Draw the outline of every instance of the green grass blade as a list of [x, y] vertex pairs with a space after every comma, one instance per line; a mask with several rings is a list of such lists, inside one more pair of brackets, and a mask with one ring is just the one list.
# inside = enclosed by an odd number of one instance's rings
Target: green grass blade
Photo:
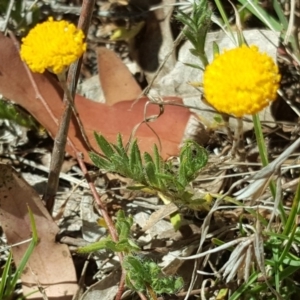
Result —
[[273, 0], [273, 7], [278, 17], [280, 22], [282, 25], [282, 29], [286, 30], [288, 27], [288, 22], [286, 16], [285, 16], [283, 11], [281, 5], [278, 0]]
[[294, 237], [297, 229], [297, 225], [296, 224], [291, 232], [290, 232], [288, 241], [287, 242], [281, 254], [279, 259], [278, 264], [281, 265], [283, 261], [286, 257], [288, 253], [291, 249], [292, 245], [294, 242]]
[[297, 222], [296, 217], [297, 219], [300, 211], [300, 183], [298, 183], [298, 184], [295, 196], [294, 197], [290, 214], [289, 213], [288, 219], [285, 225], [283, 232], [284, 235], [289, 235], [290, 231], [291, 233], [294, 227]]
[[246, 6], [249, 11], [259, 19], [270, 29], [274, 31], [278, 32], [282, 30], [282, 25], [275, 19], [271, 16], [257, 3], [256, 3], [252, 0], [238, 0], [241, 4]]
[[253, 272], [255, 273], [252, 273], [247, 282], [243, 283], [230, 297], [229, 300], [237, 300], [242, 299], [242, 295], [257, 279], [259, 274], [257, 272]]
[[4, 294], [6, 286], [7, 286], [7, 282], [9, 282], [10, 281], [11, 273], [12, 255], [11, 250], [9, 254], [9, 255], [4, 267], [2, 274], [0, 285], [0, 299], [2, 299], [4, 298]]
[[226, 30], [228, 30], [233, 40], [236, 41], [236, 39], [232, 29], [230, 25], [230, 23], [226, 13], [220, 0], [215, 0], [215, 3], [219, 11], [224, 23], [226, 26]]
[[6, 296], [12, 294], [14, 290], [18, 280], [20, 277], [30, 257], [34, 250], [34, 249], [38, 242], [38, 238], [36, 226], [33, 214], [30, 208], [28, 207], [30, 222], [32, 233], [32, 239], [20, 263], [14, 275], [13, 276], [11, 281], [5, 292]]

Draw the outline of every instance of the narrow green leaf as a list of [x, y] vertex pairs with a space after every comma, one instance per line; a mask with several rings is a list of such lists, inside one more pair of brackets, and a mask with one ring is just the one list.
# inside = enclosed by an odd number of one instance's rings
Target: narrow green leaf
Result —
[[287, 265], [296, 267], [300, 267], [300, 261], [299, 257], [291, 253], [287, 253], [287, 254], [283, 260], [282, 263]]
[[[11, 279], [11, 273], [12, 259], [12, 255], [11, 250], [9, 254], [9, 255], [5, 264], [4, 268], [2, 272], [2, 275], [0, 285], [0, 299], [3, 299], [4, 297], [5, 287], [6, 289], [7, 284]], [[9, 296], [11, 295], [6, 295]]]
[[[204, 68], [199, 65], [188, 63], [182, 63], [185, 65], [189, 67], [195, 68], [200, 70], [203, 71], [204, 71]], [[193, 50], [192, 48], [191, 50]]]
[[242, 299], [242, 296], [245, 291], [256, 281], [259, 275], [259, 273], [257, 272], [253, 272], [250, 276], [247, 282], [244, 283], [240, 285], [238, 289], [231, 295], [229, 299], [232, 300], [237, 300]]
[[32, 233], [33, 236], [31, 241], [25, 253], [22, 258], [18, 267], [9, 284], [6, 289], [5, 294], [8, 295], [12, 294], [14, 290], [18, 280], [20, 277], [36, 245], [37, 245], [38, 239], [36, 228], [36, 226], [33, 214], [30, 208], [28, 207], [29, 216]]
[[108, 160], [113, 156], [115, 152], [114, 150], [110, 144], [104, 137], [104, 136], [95, 132], [94, 131], [94, 135], [97, 143], [99, 147]]
[[113, 251], [112, 243], [114, 243], [109, 236], [97, 242], [89, 244], [89, 245], [82, 247], [78, 248], [77, 251], [79, 254], [83, 254], [87, 253], [96, 252], [103, 249], [108, 249]]
[[159, 184], [158, 177], [156, 177], [155, 167], [153, 162], [148, 162], [145, 166], [145, 170], [147, 182], [151, 187], [158, 187], [159, 189]]
[[144, 175], [143, 172], [143, 166], [141, 157], [140, 150], [138, 146], [136, 139], [132, 144], [131, 149], [130, 147], [129, 162], [129, 166], [133, 176], [133, 179], [141, 183], [144, 183], [145, 181]]
[[122, 157], [123, 160], [127, 162], [128, 160], [129, 162], [129, 159], [126, 151], [123, 145], [122, 137], [121, 134], [118, 134], [117, 139], [117, 143], [116, 145], [112, 145], [119, 156]]
[[133, 186], [127, 186], [126, 188], [130, 190], [132, 190], [139, 191], [144, 189], [148, 187], [149, 186], [143, 185], [137, 185]]
[[215, 0], [215, 3], [218, 9], [223, 21], [226, 26], [226, 29], [229, 31], [231, 36], [234, 41], [235, 41], [235, 37], [232, 29], [230, 25], [230, 23], [225, 10], [224, 9], [222, 2], [219, 0]]
[[159, 153], [159, 151], [157, 146], [155, 143], [153, 153], [154, 153], [154, 157], [156, 172], [161, 172], [164, 166], [164, 163]]
[[152, 157], [149, 153], [145, 152], [144, 155], [144, 161], [146, 164], [149, 163], [153, 163], [154, 165], [154, 162]]
[[278, 0], [273, 0], [273, 7], [279, 19], [279, 20], [282, 25], [283, 30], [286, 31], [288, 27], [288, 21], [285, 15], [281, 5]]
[[108, 171], [111, 170], [111, 165], [112, 165], [110, 161], [104, 158], [93, 152], [90, 152], [89, 155], [90, 158], [95, 166], [96, 166], [100, 169], [104, 169]]
[[172, 224], [175, 231], [176, 231], [181, 227], [182, 221], [181, 216], [179, 212], [176, 212], [170, 215], [170, 217], [171, 224]]
[[116, 244], [116, 252], [124, 252], [128, 253], [140, 251], [140, 249], [134, 242], [129, 239], [124, 239], [126, 240], [121, 240], [117, 243]]
[[274, 31], [279, 32], [282, 30], [282, 25], [274, 18], [267, 12], [263, 9], [259, 3], [251, 0], [238, 0], [242, 5], [246, 5], [247, 9], [254, 15], [259, 19], [270, 29]]

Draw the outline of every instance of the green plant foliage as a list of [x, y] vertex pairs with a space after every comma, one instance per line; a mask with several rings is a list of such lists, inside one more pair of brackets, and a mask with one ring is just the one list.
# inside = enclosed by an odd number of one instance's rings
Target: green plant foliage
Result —
[[179, 291], [184, 285], [183, 280], [181, 277], [166, 276], [162, 273], [160, 268], [157, 264], [152, 261], [139, 258], [139, 257], [130, 255], [124, 258], [123, 267], [127, 271], [126, 276], [126, 285], [132, 290], [140, 292], [147, 291], [151, 298], [150, 288], [155, 294], [173, 294]]
[[90, 153], [90, 158], [96, 166], [110, 172], [115, 172], [132, 179], [138, 184], [127, 188], [156, 192], [163, 196], [164, 198], [174, 202], [179, 205], [195, 206], [195, 200], [193, 198], [194, 193], [187, 189], [190, 182], [195, 179], [199, 172], [207, 163], [208, 159], [208, 155], [205, 149], [192, 140], [186, 141], [180, 152], [180, 164], [178, 168], [174, 167], [171, 162], [164, 162], [160, 156], [157, 146], [154, 144], [153, 157], [148, 153], [143, 153], [143, 160], [136, 140], [132, 142], [128, 152], [125, 149], [120, 135], [118, 135], [117, 144], [111, 144], [101, 135], [95, 134], [95, 138], [100, 148], [105, 156], [101, 156], [95, 153]]
[[186, 37], [192, 44], [194, 48], [190, 50], [193, 55], [199, 57], [204, 67], [208, 64], [207, 56], [204, 49], [206, 37], [211, 23], [211, 19], [212, 11], [207, 0], [202, 0], [198, 1], [193, 1], [193, 10], [191, 15], [186, 14], [181, 11], [178, 11], [177, 19], [184, 24], [186, 28], [183, 32]]
[[130, 229], [133, 224], [133, 220], [131, 216], [126, 217], [123, 211], [119, 210], [117, 214], [117, 219], [115, 225], [118, 234], [119, 240], [118, 242], [114, 242], [110, 237], [105, 238], [99, 241], [80, 248], [76, 251], [79, 253], [87, 253], [94, 252], [98, 251], [102, 249], [108, 249], [115, 252], [121, 252], [128, 253], [135, 252], [140, 250], [139, 246], [134, 243], [130, 238]]
[[0, 119], [5, 119], [10, 120], [21, 126], [28, 127], [26, 128], [38, 129], [39, 125], [31, 115], [30, 115], [18, 106], [11, 103], [2, 99], [0, 99]]
[[115, 226], [118, 234], [119, 240], [118, 242], [114, 242], [110, 237], [105, 238], [100, 241], [78, 249], [77, 253], [86, 253], [98, 251], [102, 249], [108, 249], [115, 252], [122, 252], [127, 254], [124, 258], [123, 266], [126, 271], [126, 285], [132, 290], [141, 292], [146, 290], [149, 294], [150, 298], [153, 293], [158, 294], [166, 293], [171, 294], [176, 292], [183, 287], [183, 279], [180, 277], [168, 277], [163, 275], [159, 266], [151, 261], [142, 259], [137, 256], [131, 255], [141, 250], [130, 238], [130, 229], [133, 224], [133, 220], [132, 217], [126, 217], [123, 211], [119, 210], [117, 214], [117, 218]]

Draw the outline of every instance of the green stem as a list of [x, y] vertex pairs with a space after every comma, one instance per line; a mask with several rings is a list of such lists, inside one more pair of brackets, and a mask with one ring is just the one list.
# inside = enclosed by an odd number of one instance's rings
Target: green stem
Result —
[[[255, 133], [258, 147], [260, 156], [262, 163], [263, 167], [267, 166], [269, 163], [268, 158], [268, 154], [265, 143], [260, 120], [258, 114], [256, 114], [252, 116], [253, 120]], [[280, 202], [278, 206], [282, 220], [283, 224], [287, 223], [286, 222], [286, 216], [285, 211], [281, 202]], [[269, 185], [271, 192], [272, 195], [275, 200], [276, 197], [276, 187], [274, 181], [271, 181]]]
[[235, 36], [231, 27], [230, 24], [229, 20], [224, 9], [222, 4], [220, 0], [215, 0], [215, 3], [223, 20], [223, 21], [230, 33], [230, 34], [234, 41], [236, 41]]
[[293, 200], [291, 211], [290, 213], [284, 229], [283, 234], [287, 236], [294, 230], [294, 225], [295, 227], [297, 215], [299, 215], [300, 205], [300, 183], [299, 181], [297, 188], [296, 193]]

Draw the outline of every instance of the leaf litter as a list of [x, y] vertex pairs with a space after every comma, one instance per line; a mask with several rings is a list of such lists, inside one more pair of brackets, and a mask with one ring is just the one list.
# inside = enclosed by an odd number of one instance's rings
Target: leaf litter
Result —
[[[195, 266], [196, 272], [191, 273], [192, 266], [188, 267], [178, 260], [181, 256], [191, 260], [201, 255], [191, 256], [198, 247], [197, 253], [204, 247], [208, 249], [213, 246], [207, 241], [213, 238], [221, 239], [227, 243], [220, 249], [207, 250], [201, 254], [202, 259], [202, 269], [207, 266], [219, 272], [230, 281], [237, 273], [239, 278], [249, 279], [246, 267], [244, 273], [240, 272], [244, 265], [249, 265], [254, 253], [256, 258], [260, 258], [259, 265], [263, 267], [260, 231], [252, 234], [257, 228], [249, 228], [245, 225], [245, 230], [249, 230], [249, 236], [238, 239], [235, 226], [239, 217], [236, 206], [230, 204], [234, 201], [227, 192], [232, 183], [237, 181], [228, 176], [241, 176], [241, 172], [254, 172], [262, 167], [254, 160], [251, 169], [237, 161], [230, 160], [226, 155], [226, 151], [222, 153], [226, 147], [226, 133], [215, 121], [214, 113], [208, 110], [207, 106], [203, 106], [198, 92], [187, 83], [197, 80], [201, 81], [200, 72], [190, 68], [185, 64], [196, 64], [188, 50], [190, 46], [188, 42], [184, 42], [180, 49], [177, 61], [173, 56], [153, 84], [150, 93], [152, 98], [175, 95], [184, 101], [186, 105], [196, 108], [195, 113], [208, 128], [213, 128], [215, 136], [207, 141], [204, 145], [212, 152], [208, 166], [192, 186], [203, 197], [212, 191], [209, 187], [215, 184], [216, 179], [219, 183], [213, 192], [215, 194], [227, 193], [211, 205], [209, 212], [198, 212], [186, 211], [186, 223], [179, 232], [175, 232], [169, 222], [164, 219], [168, 206], [155, 203], [151, 206], [154, 200], [144, 193], [134, 191], [130, 193], [125, 192], [126, 184], [118, 179], [107, 178], [106, 174], [101, 174], [100, 185], [100, 192], [106, 203], [108, 211], [112, 214], [120, 209], [135, 217], [135, 223], [142, 227], [133, 232], [133, 236], [147, 238], [140, 241], [144, 250], [143, 254], [151, 257], [155, 260], [170, 261], [164, 267], [169, 270], [168, 274], [183, 276], [188, 283], [197, 278], [192, 288], [196, 291], [203, 287], [207, 274]], [[97, 229], [96, 223], [98, 214], [97, 208], [93, 203], [90, 196], [83, 195], [83, 190], [78, 191], [80, 183], [81, 174], [69, 175], [63, 178], [70, 183], [77, 192], [64, 188], [61, 197], [65, 199], [72, 193], [72, 198], [64, 210], [64, 216], [60, 223], [61, 231], [60, 238], [69, 245], [72, 254], [75, 247], [88, 241], [101, 238], [105, 229], [101, 228]], [[100, 257], [94, 256], [96, 263], [97, 271], [89, 269], [83, 275], [91, 288], [77, 299], [92, 299], [104, 296], [101, 291], [108, 288], [104, 278], [107, 273], [117, 269], [117, 259], [104, 251]], [[134, 107], [134, 101], [113, 110], [109, 109], [105, 110], [103, 106], [87, 104], [87, 100], [79, 96], [78, 108], [82, 118], [88, 121], [93, 111], [98, 111], [97, 118], [103, 109], [105, 114], [114, 115], [114, 121], [106, 127], [102, 124], [92, 122], [87, 130], [93, 130], [97, 129], [110, 131], [113, 125], [119, 118], [130, 119], [133, 113], [124, 117], [124, 112]], [[121, 100], [134, 100], [139, 97], [141, 90], [129, 75], [128, 84], [133, 90], [128, 89], [126, 81], [122, 81], [127, 89], [115, 89], [116, 82], [122, 80], [122, 74], [120, 78], [107, 77], [105, 81], [101, 81], [102, 89], [108, 91], [103, 95], [109, 106]], [[24, 86], [31, 86], [25, 74], [21, 81], [15, 89], [7, 89], [8, 81], [0, 81], [0, 91], [5, 96], [22, 104], [39, 120], [45, 117], [31, 100], [39, 91], [26, 92], [24, 98]], [[275, 56], [278, 35], [268, 32], [256, 31], [252, 30], [244, 34], [250, 43], [254, 37], [254, 42], [267, 51]], [[286, 160], [297, 146], [293, 145], [289, 148], [288, 155], [282, 154], [275, 161], [280, 160], [280, 164], [272, 164], [247, 178], [256, 180], [254, 184], [258, 184], [257, 177], [263, 181], [270, 180], [270, 174], [281, 168]], [[39, 76], [33, 75], [33, 79], [41, 90], [45, 89], [48, 97], [59, 98], [61, 93], [57, 86], [49, 76]], [[170, 121], [162, 120], [156, 129], [157, 133], [161, 140], [168, 140], [169, 128], [172, 128], [172, 117]], [[267, 126], [275, 121], [268, 110], [260, 114], [270, 135], [270, 144], [278, 136]], [[160, 64], [173, 45], [169, 39], [169, 22], [162, 24], [164, 31], [168, 32], [163, 38], [167, 45], [159, 59]], [[209, 35], [209, 39], [217, 42], [226, 48], [230, 43], [230, 39], [218, 33]], [[225, 264], [221, 254], [214, 255], [218, 250], [230, 248], [233, 244], [238, 244]], [[112, 64], [113, 58], [106, 67], [100, 59], [99, 64], [105, 75], [110, 67], [120, 70], [125, 66], [118, 61], [118, 67]], [[50, 133], [55, 131], [55, 119], [41, 122]], [[239, 197], [251, 196], [253, 192], [257, 192], [257, 187], [253, 188], [250, 183]], [[258, 151], [250, 145], [254, 141], [248, 138], [247, 150], [254, 156]], [[13, 47], [1, 37], [4, 50], [14, 52]], [[109, 291], [104, 299], [111, 299], [116, 294], [117, 278], [113, 291]], [[144, 75], [149, 83], [153, 77], [154, 73], [146, 70]], [[20, 72], [23, 68], [18, 62], [14, 62], [14, 72]], [[20, 170], [25, 169], [22, 165], [22, 156], [17, 156], [19, 162], [15, 166]], [[146, 209], [137, 204], [139, 199], [144, 203], [150, 204]], [[7, 73], [7, 80], [18, 77], [15, 73]], [[223, 214], [216, 223], [214, 214], [219, 211]], [[155, 139], [151, 139], [144, 147], [148, 150]], [[280, 147], [274, 150], [273, 156], [280, 155], [281, 151]], [[267, 195], [264, 189], [264, 182], [260, 193], [262, 197]], [[175, 144], [180, 143], [184, 132], [181, 132]], [[58, 111], [57, 117], [61, 111], [58, 104], [52, 108]], [[115, 139], [118, 129], [114, 129], [111, 139]], [[284, 133], [285, 144], [289, 143], [289, 136]], [[251, 130], [250, 122], [245, 122], [247, 130]], [[160, 132], [160, 127], [167, 127], [166, 132]], [[238, 184], [241, 188], [246, 180], [243, 179]], [[149, 133], [141, 133], [141, 137], [148, 137]], [[178, 115], [177, 111], [170, 110], [170, 114]], [[231, 211], [233, 215], [226, 214], [225, 208]], [[273, 208], [267, 204], [263, 207], [269, 210]], [[145, 103], [140, 101], [139, 112]], [[3, 165], [5, 171], [15, 173]], [[228, 206], [220, 206], [224, 199]], [[82, 199], [88, 199], [87, 205], [83, 204]], [[186, 126], [189, 113], [183, 121]], [[94, 290], [98, 291], [95, 297], [91, 294]], [[30, 170], [34, 173], [36, 168], [31, 166]], [[43, 233], [42, 237], [47, 239], [47, 233]], [[12, 54], [12, 59], [7, 61], [17, 60]], [[5, 69], [7, 62], [2, 61]], [[291, 187], [287, 194], [294, 191]], [[268, 44], [263, 37], [267, 36]], [[130, 124], [128, 136], [132, 128]], [[27, 97], [26, 104], [22, 101]], [[77, 169], [71, 168], [71, 173]], [[232, 217], [236, 211], [237, 217]], [[1, 226], [5, 225], [1, 219]], [[9, 157], [6, 150], [4, 154]], [[13, 187], [18, 187], [16, 182]], [[22, 187], [21, 194], [25, 191]], [[23, 198], [16, 197], [19, 201]], [[279, 134], [283, 135], [279, 128]], [[123, 124], [120, 128], [125, 129]], [[57, 202], [58, 208], [61, 203]], [[70, 265], [67, 269], [71, 271]], [[117, 75], [112, 71], [113, 76]]]

